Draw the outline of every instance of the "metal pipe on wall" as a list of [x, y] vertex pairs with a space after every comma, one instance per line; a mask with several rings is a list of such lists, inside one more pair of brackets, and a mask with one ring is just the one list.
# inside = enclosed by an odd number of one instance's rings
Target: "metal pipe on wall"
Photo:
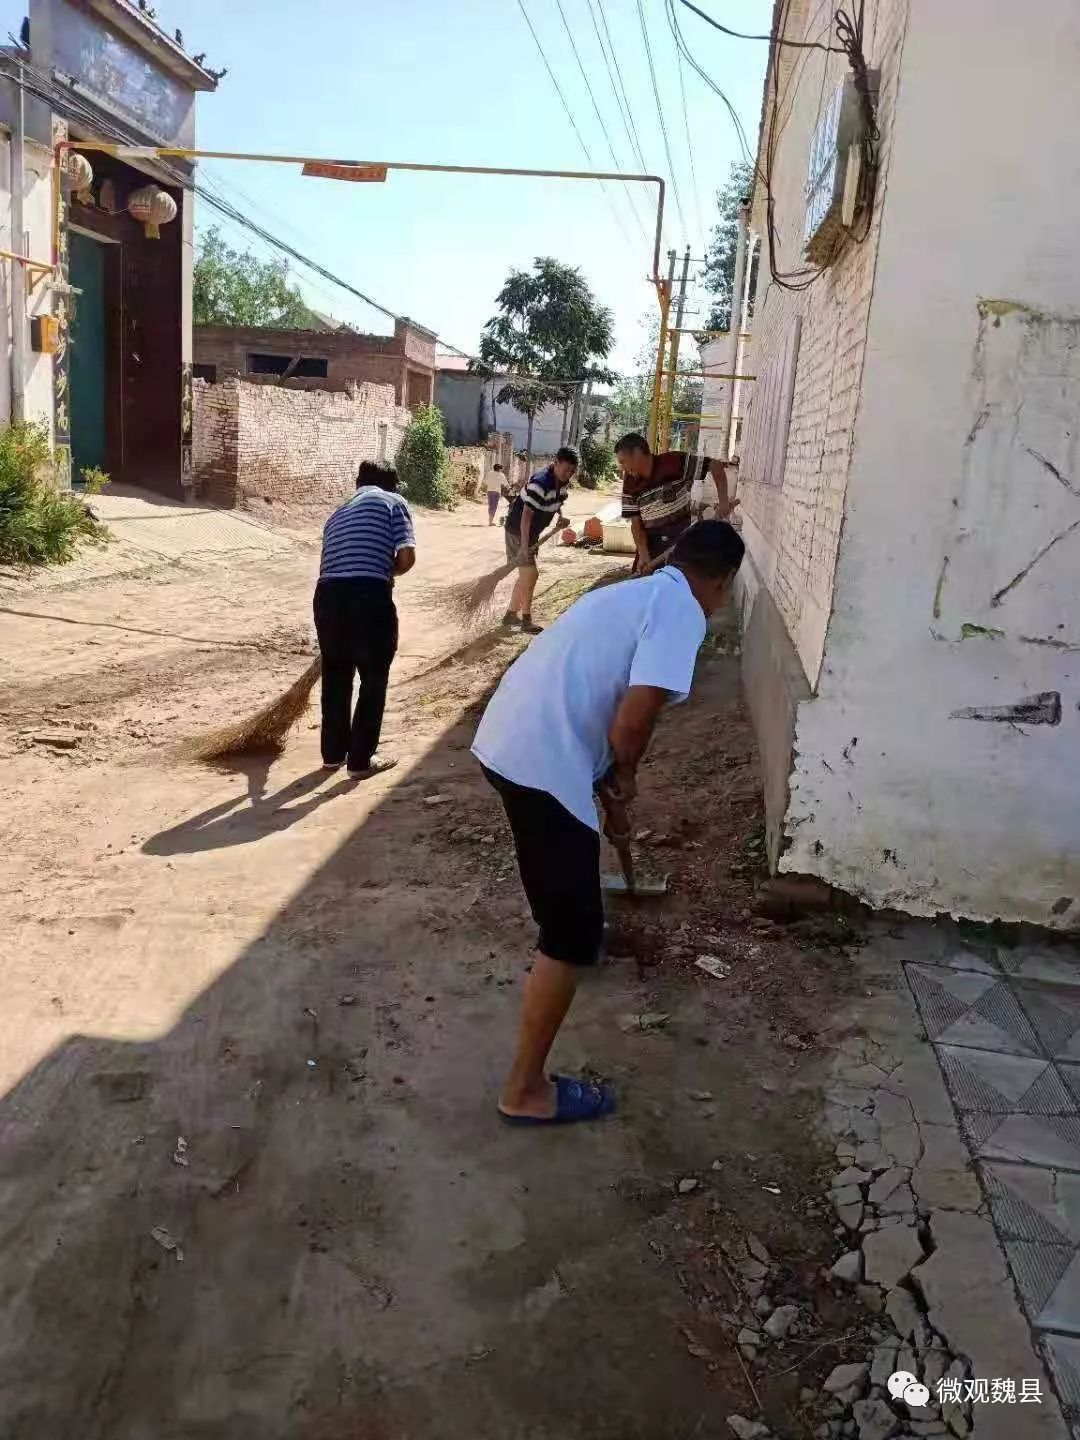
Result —
[[[745, 199], [739, 207], [734, 273], [730, 301], [729, 332], [733, 338], [732, 368], [738, 373], [739, 368], [737, 363], [742, 327], [743, 296], [750, 206]], [[724, 460], [730, 458], [730, 447], [734, 409], [734, 383], [728, 392], [724, 407], [725, 419], [725, 430], [721, 455]]]
[[[24, 420], [26, 413], [26, 378], [28, 346], [26, 268], [23, 264], [11, 263], [12, 356], [11, 363], [11, 418], [14, 423]], [[25, 178], [25, 129], [23, 69], [20, 63], [15, 130], [9, 150], [12, 233], [12, 250], [23, 256], [27, 253], [24, 208]]]

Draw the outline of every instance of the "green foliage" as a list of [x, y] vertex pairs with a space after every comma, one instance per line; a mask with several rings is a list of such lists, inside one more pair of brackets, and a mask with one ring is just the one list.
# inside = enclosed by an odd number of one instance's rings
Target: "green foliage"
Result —
[[55, 467], [46, 430], [43, 424], [22, 422], [0, 430], [0, 564], [26, 566], [68, 563], [80, 542], [102, 543], [108, 534], [79, 496], [54, 489]]
[[528, 419], [527, 454], [531, 457], [533, 423], [544, 403], [565, 404], [572, 399], [574, 386], [559, 382], [593, 379], [608, 383], [616, 377], [600, 363], [615, 344], [612, 312], [598, 303], [579, 270], [549, 257], [536, 258], [531, 271], [512, 270], [495, 300], [499, 311], [485, 324], [480, 343], [480, 361], [473, 368], [487, 374], [509, 372], [510, 377], [495, 396], [498, 403], [509, 403]]
[[[714, 298], [705, 328], [715, 330], [729, 330], [731, 323], [732, 299], [738, 229], [738, 214], [741, 201], [751, 196], [754, 182], [752, 166], [742, 161], [732, 162], [728, 180], [717, 193], [718, 220], [712, 230], [707, 250], [703, 278], [704, 287]], [[754, 276], [752, 272], [750, 294], [754, 293]]]
[[110, 476], [104, 471], [97, 467], [84, 467], [80, 472], [80, 479], [82, 487], [82, 493], [86, 495], [95, 495], [101, 493], [110, 482]]
[[311, 328], [312, 316], [298, 289], [289, 283], [287, 265], [282, 261], [261, 261], [249, 251], [239, 252], [228, 246], [215, 226], [201, 236], [194, 271], [193, 294], [193, 320], [197, 324], [293, 328]]
[[597, 438], [601, 422], [598, 416], [592, 415], [585, 421], [579, 445], [581, 464], [577, 477], [579, 485], [588, 489], [594, 489], [616, 477], [617, 471], [613, 446], [605, 441]]
[[436, 405], [425, 405], [416, 409], [403, 437], [396, 459], [401, 491], [410, 502], [424, 506], [448, 509], [455, 508], [457, 496], [449, 476], [449, 452], [445, 442], [445, 429], [442, 413]]
[[[647, 336], [635, 358], [635, 371], [631, 375], [620, 378], [612, 391], [611, 405], [616, 437], [631, 431], [647, 433], [650, 417], [659, 333], [659, 315], [651, 313], [642, 319]], [[674, 410], [687, 413], [700, 413], [702, 386], [699, 377], [678, 375], [675, 381]], [[696, 355], [687, 354], [691, 347], [684, 343], [680, 351], [678, 366], [679, 371], [698, 370], [702, 368]]]

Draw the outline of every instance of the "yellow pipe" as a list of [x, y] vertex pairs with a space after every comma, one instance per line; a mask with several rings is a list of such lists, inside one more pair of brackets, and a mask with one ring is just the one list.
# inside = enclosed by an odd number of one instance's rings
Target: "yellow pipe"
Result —
[[660, 309], [660, 329], [651, 406], [648, 439], [653, 450], [657, 448], [660, 426], [660, 412], [661, 390], [667, 341], [667, 325], [671, 294], [670, 284], [662, 280], [657, 286]]
[[658, 286], [661, 282], [659, 267], [664, 203], [666, 186], [663, 177], [648, 174], [596, 171], [550, 170], [546, 169], [353, 160], [315, 156], [282, 155], [254, 152], [230, 152], [190, 148], [129, 145], [98, 139], [59, 142], [56, 148], [58, 164], [62, 152], [67, 149], [90, 150], [113, 155], [119, 158], [165, 158], [239, 160], [255, 162], [298, 165], [313, 164], [332, 164], [413, 172], [507, 176], [532, 178], [635, 182], [657, 185], [657, 207], [651, 280]]
[[677, 371], [665, 370], [664, 374], [668, 375], [677, 373], [688, 378], [711, 378], [750, 381], [756, 380], [757, 376], [749, 375], [733, 374], [729, 372], [720, 372], [697, 370], [683, 370]]

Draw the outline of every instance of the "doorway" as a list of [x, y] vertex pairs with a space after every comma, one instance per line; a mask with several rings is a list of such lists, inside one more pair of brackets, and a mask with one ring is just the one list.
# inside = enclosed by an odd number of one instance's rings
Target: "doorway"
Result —
[[83, 469], [106, 468], [106, 245], [72, 229], [69, 233], [69, 277], [71, 285], [81, 292], [73, 297], [70, 333], [69, 404], [73, 483], [80, 484]]

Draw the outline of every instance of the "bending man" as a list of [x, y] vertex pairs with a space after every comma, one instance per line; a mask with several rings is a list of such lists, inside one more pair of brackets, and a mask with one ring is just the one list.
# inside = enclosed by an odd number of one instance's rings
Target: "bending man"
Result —
[[518, 566], [518, 573], [507, 612], [502, 623], [509, 626], [519, 623], [526, 634], [538, 634], [542, 627], [533, 624], [531, 612], [532, 599], [538, 577], [537, 550], [545, 530], [553, 520], [557, 526], [561, 521], [561, 511], [569, 493], [570, 483], [579, 463], [578, 452], [570, 447], [561, 447], [550, 465], [532, 475], [527, 483], [511, 502], [504, 529], [507, 562]]
[[698, 650], [706, 632], [706, 617], [722, 605], [743, 556], [743, 541], [726, 521], [704, 521], [688, 529], [677, 542], [669, 564], [648, 578], [603, 587], [580, 599], [508, 670], [485, 711], [472, 746], [488, 780], [501, 795], [513, 835], [522, 883], [539, 930], [538, 947], [526, 983], [514, 1061], [499, 1098], [499, 1112], [509, 1123], [534, 1124], [592, 1119], [611, 1111], [614, 1102], [609, 1087], [546, 1074], [547, 1057], [572, 1000], [581, 968], [597, 961], [604, 924], [599, 872], [600, 846], [594, 792], [605, 810], [608, 836], [623, 839], [630, 833], [627, 809], [636, 791], [636, 772], [662, 708], [689, 694]]

